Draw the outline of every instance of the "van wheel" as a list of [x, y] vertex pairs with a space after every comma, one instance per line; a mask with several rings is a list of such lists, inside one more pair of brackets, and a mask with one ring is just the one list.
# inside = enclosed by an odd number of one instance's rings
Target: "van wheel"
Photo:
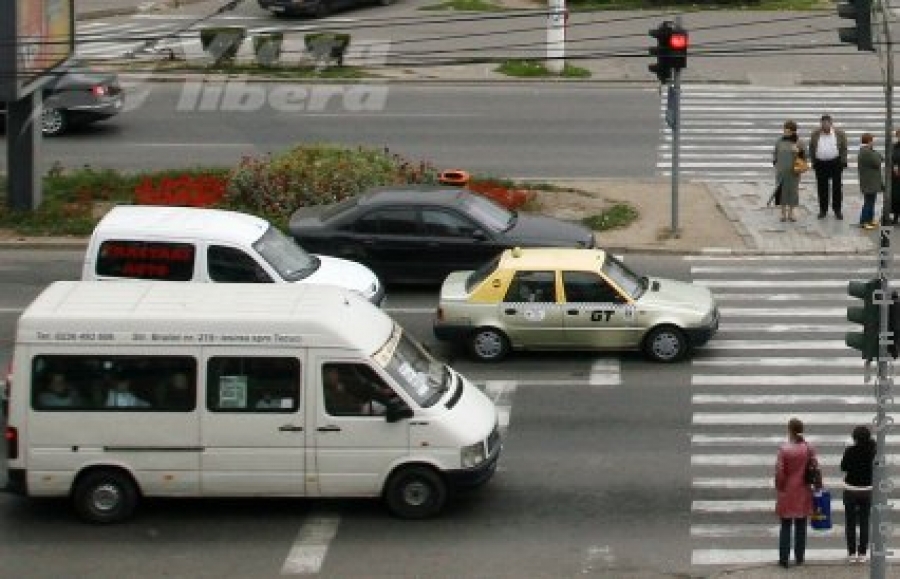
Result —
[[386, 489], [385, 497], [389, 510], [396, 516], [406, 519], [424, 519], [435, 515], [442, 509], [447, 497], [447, 488], [442, 478], [430, 468], [418, 466], [404, 467], [393, 474], [389, 480]]
[[647, 336], [644, 343], [644, 349], [646, 354], [655, 361], [662, 362], [673, 362], [682, 358], [688, 352], [688, 344], [684, 334], [678, 327], [668, 325], [654, 328]]
[[81, 518], [87, 522], [99, 524], [107, 524], [121, 522], [128, 519], [133, 513], [138, 503], [138, 492], [131, 478], [122, 472], [113, 470], [103, 470], [89, 473], [77, 482], [73, 497], [75, 510]]
[[510, 348], [510, 344], [509, 340], [503, 332], [495, 328], [488, 327], [484, 327], [476, 330], [471, 334], [469, 347], [474, 357], [480, 361], [487, 362], [491, 362], [498, 361], [506, 356]]

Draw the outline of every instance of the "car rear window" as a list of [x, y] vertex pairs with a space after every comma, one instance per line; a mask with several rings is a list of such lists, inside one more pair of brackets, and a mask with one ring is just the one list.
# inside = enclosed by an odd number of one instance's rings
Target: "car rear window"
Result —
[[498, 256], [484, 264], [470, 274], [466, 282], [466, 291], [470, 293], [492, 273], [497, 269], [501, 257], [499, 254]]
[[96, 272], [97, 276], [136, 279], [151, 279], [175, 281], [190, 281], [193, 277], [195, 257], [195, 247], [189, 243], [136, 241], [132, 240], [107, 240], [100, 245], [96, 263]]

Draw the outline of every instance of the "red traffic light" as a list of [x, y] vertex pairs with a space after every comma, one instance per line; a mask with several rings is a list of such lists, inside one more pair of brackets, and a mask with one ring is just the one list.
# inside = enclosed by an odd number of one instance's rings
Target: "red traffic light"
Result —
[[686, 50], [688, 46], [688, 37], [687, 33], [674, 32], [669, 38], [668, 43], [670, 48], [674, 50], [680, 50], [678, 51]]

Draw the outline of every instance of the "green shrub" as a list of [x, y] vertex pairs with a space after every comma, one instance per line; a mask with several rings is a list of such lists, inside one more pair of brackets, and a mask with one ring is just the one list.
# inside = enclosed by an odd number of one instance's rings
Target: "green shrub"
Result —
[[350, 34], [340, 33], [323, 32], [321, 33], [312, 33], [304, 35], [304, 43], [308, 52], [310, 52], [317, 61], [324, 61], [330, 59], [336, 60], [338, 66], [343, 66], [343, 59], [351, 40]]
[[324, 145], [320, 146], [299, 146], [278, 156], [258, 158], [245, 157], [233, 171], [223, 203], [229, 207], [263, 216], [282, 225], [297, 207], [337, 202], [377, 185], [420, 183], [437, 183], [438, 172], [426, 162], [414, 164], [385, 149], [360, 148], [352, 149]]
[[284, 35], [280, 32], [271, 32], [252, 36], [253, 49], [256, 62], [259, 66], [268, 67], [275, 65], [279, 60], [281, 56]]
[[214, 64], [218, 65], [224, 62], [229, 62], [235, 59], [242, 43], [246, 36], [246, 29], [242, 27], [212, 27], [200, 29], [201, 48], [213, 58]]

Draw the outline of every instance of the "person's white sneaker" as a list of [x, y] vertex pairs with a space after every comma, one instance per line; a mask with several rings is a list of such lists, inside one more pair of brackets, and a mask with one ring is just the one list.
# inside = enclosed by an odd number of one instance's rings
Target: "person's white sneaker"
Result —
[[857, 556], [857, 563], [864, 564], [868, 562], [868, 557], [866, 554], [862, 554]]
[[848, 564], [852, 564], [857, 562], [857, 558], [856, 555], [848, 555], [847, 558], [847, 562]]

